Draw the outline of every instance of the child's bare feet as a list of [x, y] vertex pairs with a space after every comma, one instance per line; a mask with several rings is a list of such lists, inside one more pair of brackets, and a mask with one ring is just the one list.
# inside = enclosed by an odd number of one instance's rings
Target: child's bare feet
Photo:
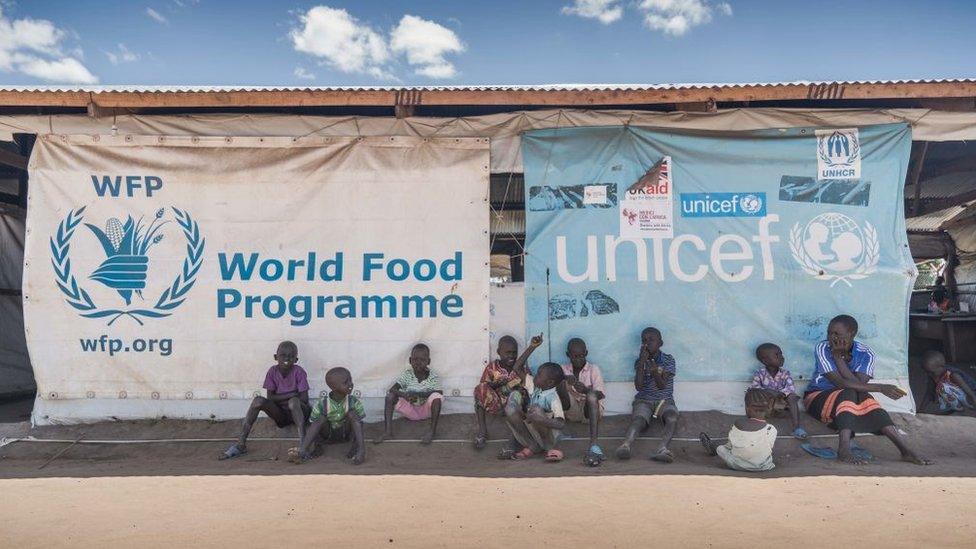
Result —
[[392, 438], [393, 434], [390, 432], [384, 432], [373, 441], [374, 444], [379, 444], [391, 438]]
[[475, 449], [480, 450], [484, 449], [487, 443], [487, 433], [479, 432], [474, 439], [474, 443]]
[[293, 447], [288, 450], [288, 461], [294, 464], [298, 465], [303, 463], [309, 459], [308, 455], [301, 452], [300, 448], [296, 447]]
[[365, 451], [361, 452], [357, 451], [352, 458], [352, 464], [358, 465], [362, 464], [365, 460]]
[[421, 442], [422, 445], [429, 445], [431, 444], [434, 437], [434, 433], [431, 429], [422, 437]]
[[902, 454], [902, 460], [918, 465], [925, 466], [934, 464], [934, 461], [920, 457], [912, 452], [907, 452]]
[[858, 457], [851, 453], [850, 449], [846, 449], [842, 450], [838, 450], [837, 455], [837, 460], [849, 463], [853, 465], [866, 465], [868, 462], [865, 460]]
[[617, 459], [622, 460], [627, 460], [631, 458], [631, 448], [629, 443], [625, 443], [620, 445], [617, 449], [615, 453]]
[[353, 459], [358, 451], [358, 447], [354, 444], [347, 452], [345, 457], [348, 459]]

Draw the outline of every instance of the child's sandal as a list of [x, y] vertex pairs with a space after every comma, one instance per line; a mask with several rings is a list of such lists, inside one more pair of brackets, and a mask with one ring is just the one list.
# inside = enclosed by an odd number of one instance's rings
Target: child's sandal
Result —
[[546, 454], [546, 458], [545, 458], [547, 462], [559, 462], [563, 460], [564, 456], [563, 452], [557, 449], [550, 449]]
[[535, 452], [529, 448], [524, 448], [515, 453], [514, 452], [512, 459], [518, 460], [522, 460], [529, 459], [535, 456]]

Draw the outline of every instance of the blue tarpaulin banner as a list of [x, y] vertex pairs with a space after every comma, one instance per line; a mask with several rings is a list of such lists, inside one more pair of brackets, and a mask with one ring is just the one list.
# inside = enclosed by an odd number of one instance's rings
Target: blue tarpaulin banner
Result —
[[[824, 337], [828, 319], [843, 312], [860, 321], [860, 339], [875, 349], [877, 379], [905, 378], [907, 355], [907, 307], [916, 271], [908, 248], [903, 209], [903, 190], [911, 143], [911, 131], [904, 123], [843, 129], [798, 128], [726, 133], [680, 133], [627, 126], [553, 129], [527, 132], [522, 139], [527, 215], [525, 267], [527, 334], [548, 333], [553, 361], [566, 362], [565, 345], [572, 336], [586, 339], [590, 358], [611, 382], [631, 380], [642, 328], [653, 325], [663, 332], [664, 350], [676, 357], [679, 381], [746, 381], [758, 365], [753, 350], [764, 341], [780, 344], [795, 379], [808, 378], [813, 368], [813, 346]], [[533, 355], [535, 365], [551, 357], [546, 351]]]

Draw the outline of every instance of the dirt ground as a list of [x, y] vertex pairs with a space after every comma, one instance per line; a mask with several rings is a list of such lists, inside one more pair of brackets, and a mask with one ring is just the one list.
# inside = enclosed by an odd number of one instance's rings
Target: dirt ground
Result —
[[[492, 444], [480, 453], [472, 448], [473, 417], [456, 415], [443, 418], [438, 440], [428, 448], [416, 443], [425, 425], [396, 421], [397, 440], [367, 447], [367, 463], [357, 467], [344, 461], [345, 445], [328, 447], [324, 456], [298, 467], [283, 460], [294, 432], [276, 429], [263, 418], [253, 431], [248, 454], [229, 462], [215, 459], [229, 442], [171, 442], [110, 445], [87, 443], [102, 440], [190, 438], [234, 438], [240, 423], [165, 420], [31, 428], [25, 422], [0, 424], [0, 437], [32, 436], [43, 439], [81, 440], [79, 444], [14, 442], [0, 449], [0, 547], [123, 546], [265, 546], [281, 541], [427, 546], [508, 546], [558, 538], [563, 546], [630, 546], [640, 544], [728, 547], [783, 544], [800, 547], [824, 546], [826, 535], [866, 538], [893, 547], [971, 547], [976, 530], [957, 514], [976, 502], [976, 417], [895, 416], [896, 423], [935, 465], [921, 467], [899, 461], [897, 451], [882, 437], [858, 437], [877, 459], [868, 465], [854, 466], [810, 457], [791, 439], [779, 439], [775, 452], [776, 470], [760, 474], [734, 473], [704, 454], [696, 440], [699, 431], [722, 437], [734, 417], [714, 412], [683, 413], [674, 449], [678, 460], [669, 466], [646, 459], [658, 444], [659, 427], [653, 427], [635, 446], [636, 458], [624, 463], [611, 458], [600, 468], [587, 468], [579, 461], [587, 445], [583, 439], [567, 443], [564, 463], [498, 461], [494, 456], [507, 436], [501, 422], [491, 423]], [[610, 454], [624, 431], [627, 418], [611, 417], [603, 424], [603, 446]], [[820, 425], [807, 424], [818, 445], [834, 446], [837, 438]], [[568, 433], [583, 438], [586, 427], [574, 424]], [[790, 431], [786, 419], [774, 421], [782, 434]], [[369, 424], [366, 437], [379, 435], [380, 425]]]

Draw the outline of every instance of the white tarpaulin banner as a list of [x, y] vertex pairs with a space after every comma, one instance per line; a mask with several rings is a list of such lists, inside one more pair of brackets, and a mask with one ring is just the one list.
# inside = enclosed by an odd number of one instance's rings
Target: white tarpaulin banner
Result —
[[279, 340], [293, 340], [299, 345], [299, 363], [307, 370], [314, 397], [325, 390], [324, 371], [335, 366], [349, 367], [361, 396], [381, 396], [404, 367], [413, 344], [425, 342], [448, 394], [469, 394], [481, 371], [488, 347], [488, 213], [489, 141], [483, 138], [339, 137], [305, 143], [289, 138], [220, 138], [46, 135], [38, 140], [31, 157], [24, 295], [27, 340], [41, 399], [246, 399], [259, 390]]

